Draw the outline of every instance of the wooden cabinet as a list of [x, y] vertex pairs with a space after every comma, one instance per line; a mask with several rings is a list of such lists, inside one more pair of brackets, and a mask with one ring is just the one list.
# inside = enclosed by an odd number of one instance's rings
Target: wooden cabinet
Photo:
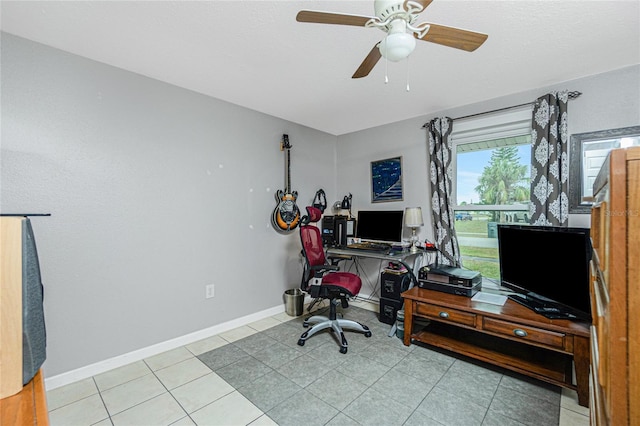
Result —
[[47, 408], [45, 387], [41, 371], [38, 371], [32, 380], [23, 387], [20, 392], [8, 397], [0, 399], [0, 425], [10, 425], [17, 426], [22, 425], [45, 426], [49, 425], [49, 421]]
[[591, 329], [591, 339], [590, 412], [592, 425], [640, 425], [640, 320], [637, 316], [640, 312], [640, 147], [611, 150], [595, 182], [593, 191], [595, 199], [591, 219], [591, 232], [594, 254], [591, 265], [591, 299], [593, 322]]
[[23, 344], [24, 337], [23, 306], [24, 302], [23, 281], [24, 268], [29, 264], [23, 259], [23, 230], [25, 218], [21, 217], [0, 217], [0, 388], [0, 425], [48, 425], [48, 416], [44, 383], [42, 373], [39, 369], [28, 383], [23, 386], [24, 373], [23, 368], [23, 346], [33, 350], [35, 347]]
[[[415, 287], [401, 294], [404, 298], [404, 345], [417, 341], [445, 349], [577, 391], [580, 405], [587, 406], [589, 399], [589, 323], [546, 318], [513, 301], [509, 300], [502, 306], [476, 302], [466, 297]], [[430, 324], [422, 329], [413, 329], [415, 317], [430, 319]], [[574, 366], [576, 379], [575, 385], [573, 379]]]
[[21, 391], [23, 387], [23, 342], [22, 338], [23, 322], [23, 312], [22, 275], [23, 271], [22, 250], [22, 218], [12, 217], [0, 217], [0, 284], [0, 398], [4, 398], [15, 394]]

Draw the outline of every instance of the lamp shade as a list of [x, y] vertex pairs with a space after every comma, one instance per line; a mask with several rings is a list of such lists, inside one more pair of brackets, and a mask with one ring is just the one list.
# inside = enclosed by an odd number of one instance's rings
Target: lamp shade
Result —
[[412, 228], [418, 227], [424, 225], [421, 207], [412, 207], [405, 209], [404, 220], [406, 226]]
[[415, 48], [416, 42], [413, 35], [403, 32], [389, 33], [382, 41], [379, 46], [380, 53], [385, 58], [391, 61], [396, 62], [401, 60], [409, 56]]

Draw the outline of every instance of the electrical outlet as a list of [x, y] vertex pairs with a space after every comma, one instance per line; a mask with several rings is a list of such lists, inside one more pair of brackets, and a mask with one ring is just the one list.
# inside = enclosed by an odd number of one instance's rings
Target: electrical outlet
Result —
[[210, 284], [205, 286], [205, 298], [213, 298], [214, 296], [214, 284]]

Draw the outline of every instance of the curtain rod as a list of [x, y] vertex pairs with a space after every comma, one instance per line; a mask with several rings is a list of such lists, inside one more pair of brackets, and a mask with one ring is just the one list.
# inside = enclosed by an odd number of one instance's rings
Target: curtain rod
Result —
[[[469, 115], [455, 118], [451, 119], [454, 121], [478, 116], [508, 110], [530, 105], [534, 105], [537, 101], [532, 101], [534, 102], [530, 102], [512, 106], [487, 111]], [[578, 91], [572, 91], [568, 93], [568, 99], [571, 100], [578, 98], [582, 93]], [[421, 128], [426, 128], [429, 123], [425, 123]]]

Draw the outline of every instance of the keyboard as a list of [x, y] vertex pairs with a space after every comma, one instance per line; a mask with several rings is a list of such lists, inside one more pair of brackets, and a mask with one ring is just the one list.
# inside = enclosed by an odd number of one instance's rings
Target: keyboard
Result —
[[391, 245], [385, 243], [363, 242], [358, 243], [354, 243], [347, 245], [347, 249], [361, 250], [370, 251], [383, 252], [387, 252], [391, 250]]

